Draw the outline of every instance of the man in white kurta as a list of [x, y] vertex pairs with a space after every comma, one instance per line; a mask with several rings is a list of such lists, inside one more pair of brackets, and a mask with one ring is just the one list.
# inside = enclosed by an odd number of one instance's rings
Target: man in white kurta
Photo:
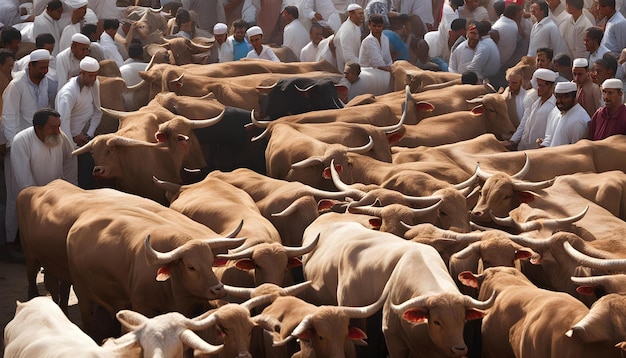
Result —
[[579, 58], [587, 58], [588, 54], [583, 40], [587, 28], [589, 28], [593, 26], [591, 22], [584, 16], [582, 8], [583, 0], [567, 0], [569, 16], [560, 24], [559, 29], [567, 46], [569, 55], [572, 59]]
[[283, 45], [290, 48], [300, 61], [300, 51], [306, 46], [309, 41], [309, 34], [303, 24], [298, 20], [299, 16], [298, 10], [296, 6], [288, 6], [280, 13], [285, 24], [283, 34]]
[[626, 47], [626, 19], [615, 7], [615, 1], [603, 0], [599, 0], [600, 9], [599, 10], [600, 14], [608, 19], [604, 31], [604, 36], [600, 45], [602, 45], [615, 54], [619, 54], [622, 49]]
[[545, 138], [540, 146], [547, 147], [552, 147], [561, 145], [572, 144], [588, 136], [589, 123], [591, 119], [583, 107], [577, 103], [576, 98], [577, 88], [575, 83], [571, 82], [561, 82], [556, 85], [555, 90], [556, 106], [552, 111], [548, 119]]
[[370, 16], [369, 22], [370, 34], [362, 41], [359, 52], [359, 63], [361, 67], [371, 67], [380, 69], [389, 72], [391, 69], [392, 60], [389, 45], [389, 40], [386, 36], [382, 36], [383, 22], [383, 17], [379, 14], [374, 14]]
[[435, 22], [433, 16], [433, 12], [432, 8], [433, 2], [424, 0], [393, 0], [393, 6], [397, 12], [400, 12], [401, 14], [414, 15], [418, 16], [426, 27], [426, 31], [434, 30], [433, 26]]
[[554, 54], [567, 53], [567, 48], [560, 32], [557, 26], [554, 22], [548, 15], [548, 5], [543, 2], [539, 2], [531, 4], [531, 13], [538, 20], [532, 27], [530, 35], [530, 41], [527, 55], [531, 57], [536, 57], [536, 50], [540, 48], [553, 48]]
[[500, 38], [497, 44], [499, 52], [501, 65], [503, 69], [507, 69], [519, 61], [519, 58], [511, 58], [516, 49], [518, 44], [519, 28], [516, 19], [521, 10], [516, 4], [510, 4], [505, 10], [498, 20], [493, 24], [492, 29], [498, 31]]
[[259, 26], [254, 26], [249, 28], [246, 32], [248, 38], [253, 47], [253, 49], [249, 51], [246, 57], [254, 59], [262, 59], [271, 61], [276, 62], [281, 62], [270, 47], [262, 44], [262, 40], [263, 32]]
[[103, 23], [104, 31], [101, 35], [99, 41], [103, 51], [104, 58], [111, 59], [115, 61], [118, 67], [124, 66], [124, 60], [118, 49], [118, 48], [114, 40], [115, 35], [119, 27], [119, 21], [116, 19], [105, 19]]
[[334, 32], [337, 32], [342, 24], [338, 13], [332, 1], [330, 0], [303, 0], [301, 4], [302, 12], [305, 17], [313, 22], [322, 21], [327, 22]]
[[323, 29], [321, 25], [315, 23], [314, 25], [313, 23], [309, 32], [310, 42], [301, 49], [300, 56], [300, 62], [317, 62], [316, 58], [318, 54], [320, 48], [319, 47], [320, 42], [323, 40]]
[[[63, 28], [59, 42], [58, 41], [57, 45], [59, 53], [69, 47], [72, 41], [72, 37], [74, 34], [81, 33], [82, 26], [86, 23], [85, 16], [88, 10], [87, 7], [87, 0], [77, 0], [70, 5], [72, 10], [70, 23]], [[97, 17], [96, 20], [97, 23]]]
[[[62, 29], [59, 22], [63, 11], [63, 3], [59, 0], [54, 0], [49, 2], [46, 9], [43, 13], [35, 17], [33, 25], [33, 37], [36, 38], [39, 34], [49, 33], [54, 37], [56, 45], [60, 41]], [[58, 46], [55, 47], [51, 55], [56, 56], [58, 53]]]
[[[6, 187], [7, 193], [6, 208], [15, 207], [16, 193], [12, 184], [12, 168], [9, 154], [12, 143], [17, 133], [32, 126], [32, 122], [35, 112], [42, 108], [52, 107], [54, 102], [52, 98], [55, 91], [50, 91], [46, 76], [50, 59], [50, 53], [44, 49], [34, 50], [30, 55], [31, 60], [27, 70], [14, 78], [8, 85], [3, 94], [2, 121], [0, 127], [1, 133], [0, 143], [6, 146], [4, 165]], [[13, 210], [7, 210], [5, 219], [6, 241], [11, 244], [16, 241], [18, 226], [17, 213]]]
[[467, 32], [467, 40], [463, 41], [458, 47], [453, 50], [450, 56], [449, 69], [450, 72], [459, 73], [461, 74], [467, 70], [467, 66], [470, 64], [474, 57], [479, 40], [478, 28], [474, 25], [471, 25]]
[[56, 59], [56, 72], [58, 84], [58, 90], [60, 90], [67, 82], [70, 78], [78, 75], [80, 70], [80, 62], [88, 53], [91, 42], [89, 38], [82, 34], [74, 34], [72, 37], [72, 42], [70, 47], [60, 52]]
[[360, 25], [362, 24], [364, 17], [364, 11], [359, 5], [351, 4], [348, 7], [349, 17], [341, 26], [335, 34], [333, 41], [334, 44], [338, 70], [342, 71], [346, 63], [350, 61], [359, 63], [359, 52], [361, 41], [361, 34]]
[[484, 79], [495, 75], [498, 71], [500, 67], [500, 55], [498, 47], [496, 44], [486, 31], [487, 28], [480, 24], [479, 31], [479, 35], [482, 35], [481, 39], [476, 47], [476, 51], [474, 57], [467, 67], [467, 71], [475, 72], [481, 82]]

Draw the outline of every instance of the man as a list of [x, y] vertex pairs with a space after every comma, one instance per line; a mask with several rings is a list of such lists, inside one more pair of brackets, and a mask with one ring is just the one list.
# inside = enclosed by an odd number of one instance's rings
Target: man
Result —
[[484, 6], [479, 6], [479, 0], [465, 0], [464, 5], [459, 8], [459, 17], [466, 19], [468, 23], [475, 22], [484, 21], [490, 21], [489, 15], [487, 10]]
[[589, 54], [588, 58], [588, 62], [592, 64], [597, 60], [602, 58], [605, 53], [609, 52], [609, 50], [601, 44], [604, 34], [603, 30], [598, 27], [590, 27], [586, 29], [583, 40], [584, 45], [586, 50]]
[[214, 25], [213, 32], [215, 40], [214, 48], [218, 51], [211, 51], [211, 54], [209, 58], [210, 63], [220, 62], [224, 62], [233, 61], [233, 56], [232, 41], [228, 41], [228, 28], [226, 24], [222, 23], [218, 23]]
[[119, 51], [114, 39], [119, 27], [119, 21], [116, 19], [104, 19], [103, 26], [104, 30], [100, 37], [100, 44], [103, 50], [103, 54], [105, 58], [114, 60], [119, 68], [124, 65], [124, 61]]
[[313, 23], [309, 32], [310, 42], [301, 49], [300, 56], [300, 62], [316, 62], [316, 58], [319, 51], [319, 45], [323, 38], [323, 27], [317, 23]]
[[[35, 43], [36, 49], [45, 49], [49, 51], [51, 55], [54, 51], [55, 43], [55, 39], [51, 34], [47, 33], [43, 33], [36, 36]], [[26, 55], [14, 63], [12, 72], [15, 73], [26, 69], [30, 60], [30, 55]], [[55, 67], [55, 58], [53, 57], [50, 62], [48, 74], [47, 75], [49, 79], [56, 81], [56, 71], [51, 67]]]
[[570, 15], [563, 21], [559, 27], [560, 32], [562, 35], [568, 50], [569, 55], [573, 58], [587, 58], [588, 53], [585, 47], [584, 38], [586, 30], [592, 26], [591, 22], [583, 14], [583, 8], [584, 4], [583, 0], [566, 0], [567, 11]]
[[[33, 36], [36, 37], [41, 34], [48, 33], [53, 36], [56, 44], [60, 41], [62, 29], [60, 26], [59, 20], [63, 12], [63, 3], [59, 0], [53, 0], [48, 3], [45, 11], [39, 15], [35, 17], [33, 25]], [[55, 48], [52, 54], [53, 56], [57, 55], [59, 51]]]
[[332, 28], [332, 30], [336, 33], [342, 25], [340, 17], [336, 9], [331, 0], [304, 0], [301, 5], [304, 16], [312, 22], [318, 22], [322, 21]]
[[604, 46], [617, 57], [620, 53], [622, 49], [626, 47], [626, 20], [620, 11], [616, 11], [615, 4], [616, 4], [615, 0], [599, 0], [599, 11], [600, 15], [608, 19], [604, 31], [604, 36], [601, 43]]
[[350, 61], [359, 63], [359, 51], [361, 43], [361, 33], [360, 26], [363, 22], [364, 18], [364, 12], [361, 6], [354, 4], [350, 4], [347, 9], [349, 15], [348, 19], [344, 22], [334, 36], [333, 42], [335, 47], [337, 62], [337, 68], [340, 70], [344, 68], [346, 62]]
[[545, 136], [548, 116], [555, 106], [555, 98], [553, 94], [555, 80], [557, 76], [555, 72], [547, 69], [537, 69], [533, 75], [533, 79], [531, 81], [536, 88], [537, 92], [538, 98], [525, 113], [516, 131], [510, 140], [502, 142], [506, 147], [512, 150], [524, 150], [537, 148], [537, 140]]
[[566, 53], [562, 53], [555, 56], [553, 62], [552, 69], [558, 73], [558, 77], [557, 78], [556, 83], [563, 82], [570, 82], [572, 79], [572, 60]]
[[80, 70], [79, 67], [80, 62], [89, 52], [91, 42], [89, 38], [83, 34], [77, 33], [72, 36], [72, 41], [70, 47], [60, 52], [56, 59], [56, 70], [58, 85], [58, 91], [72, 77], [77, 76]]
[[0, 32], [0, 43], [2, 47], [11, 50], [16, 55], [20, 44], [22, 40], [21, 32], [15, 28], [11, 27], [3, 27]]
[[537, 68], [539, 68], [552, 69], [554, 53], [552, 49], [548, 48], [540, 48], [536, 50], [536, 60]]
[[120, 68], [120, 72], [124, 80], [128, 86], [132, 86], [137, 84], [141, 82], [141, 78], [138, 73], [146, 70], [147, 64], [143, 60], [143, 47], [140, 40], [133, 40], [130, 45], [128, 49], [129, 57]]
[[467, 66], [466, 70], [474, 72], [478, 75], [479, 82], [488, 77], [491, 82], [495, 81], [491, 77], [496, 75], [500, 67], [501, 62], [498, 47], [489, 34], [490, 28], [490, 23], [487, 21], [481, 21], [477, 27], [480, 40], [476, 46], [476, 50], [473, 58]]
[[573, 61], [572, 75], [573, 73], [573, 81], [577, 86], [576, 102], [582, 106], [590, 117], [592, 116], [601, 105], [601, 98], [602, 96], [600, 88], [597, 84], [592, 81], [589, 75], [588, 62], [585, 58], [578, 58]]
[[[246, 32], [248, 28], [248, 24], [243, 20], [240, 19], [233, 22], [232, 27], [233, 35], [227, 38], [226, 43], [227, 43], [226, 47], [221, 46], [220, 58], [220, 62], [236, 61], [246, 57], [248, 53], [253, 49], [248, 39], [245, 38]], [[232, 60], [231, 57], [231, 51], [232, 53]]]
[[404, 60], [409, 61], [411, 59], [407, 43], [404, 41], [408, 39], [407, 28], [407, 23], [409, 22], [409, 18], [406, 14], [402, 14], [392, 18], [390, 21], [391, 29], [383, 29], [383, 33], [389, 40], [391, 55], [393, 60]]
[[460, 38], [464, 38], [460, 43], [465, 40], [464, 34], [466, 33], [466, 27], [467, 23], [465, 19], [458, 18], [453, 20], [450, 24], [450, 29], [445, 32], [442, 32], [441, 28], [436, 34], [436, 39], [431, 42], [427, 39], [429, 38], [428, 34], [435, 34], [433, 31], [429, 33], [424, 37], [428, 42], [432, 55], [432, 61], [436, 63], [442, 70], [447, 72], [449, 68], [450, 55], [453, 50], [453, 46]]
[[560, 1], [562, 0], [546, 0], [550, 11], [550, 17], [559, 28], [563, 22], [569, 17], [566, 8], [565, 4]]
[[290, 48], [299, 60], [302, 49], [306, 46], [309, 41], [309, 35], [303, 24], [298, 20], [299, 16], [298, 9], [296, 6], [286, 6], [284, 10], [280, 13], [285, 24], [283, 34], [283, 45]]
[[522, 85], [523, 79], [523, 73], [521, 69], [513, 67], [506, 71], [506, 78], [508, 85], [503, 94], [507, 105], [509, 117], [514, 126], [518, 127], [520, 121], [523, 116], [525, 107], [524, 106], [524, 99], [526, 95], [526, 89], [524, 89]]
[[99, 61], [105, 60], [104, 52], [103, 48], [99, 42], [99, 38], [98, 29], [96, 24], [85, 24], [81, 30], [81, 34], [85, 35], [91, 41], [90, 46], [88, 52], [91, 57], [95, 58]]
[[498, 50], [499, 50], [500, 60], [502, 70], [506, 70], [514, 65], [519, 61], [519, 58], [511, 58], [516, 49], [518, 41], [519, 31], [518, 23], [521, 19], [522, 13], [522, 9], [514, 3], [507, 5], [502, 16], [493, 24], [492, 29], [498, 31], [500, 35], [500, 39], [497, 44]]
[[626, 134], [626, 108], [623, 103], [623, 84], [621, 80], [612, 78], [604, 81], [602, 85], [602, 90], [605, 106], [600, 108], [593, 116], [590, 123], [590, 140], [600, 140], [616, 134]]
[[224, 8], [222, 1], [216, 0], [183, 0], [182, 5], [185, 10], [194, 10], [198, 16], [197, 27], [207, 31], [211, 31], [217, 22], [226, 23], [226, 18]]
[[242, 19], [248, 23], [248, 26], [253, 26], [257, 24], [257, 15], [261, 7], [261, 0], [244, 0], [241, 11], [241, 15]]
[[7, 207], [5, 224], [6, 234], [6, 241], [9, 245], [9, 254], [19, 259], [19, 254], [16, 254], [16, 247], [12, 245], [16, 240], [18, 228], [17, 214], [14, 209], [8, 210], [14, 208], [17, 194], [13, 186], [13, 176], [9, 150], [17, 133], [31, 126], [34, 114], [40, 109], [53, 106], [56, 89], [50, 89], [46, 75], [51, 57], [49, 52], [44, 49], [38, 49], [31, 53], [28, 67], [24, 75], [18, 76], [10, 82], [3, 94], [2, 122], [0, 128], [2, 137], [1, 142], [6, 149], [4, 162], [5, 180], [7, 192], [6, 207]]
[[582, 139], [587, 138], [590, 118], [586, 111], [576, 102], [577, 85], [572, 82], [562, 82], [556, 84], [555, 91], [555, 98], [556, 108], [552, 110], [548, 122], [545, 137], [540, 143], [540, 147], [553, 147], [561, 145], [573, 144]]
[[258, 26], [252, 26], [245, 32], [248, 38], [253, 47], [253, 49], [248, 53], [246, 57], [249, 58], [262, 59], [271, 61], [276, 62], [281, 62], [270, 47], [262, 44], [263, 30]]
[[359, 65], [362, 67], [370, 67], [377, 68], [384, 71], [391, 72], [391, 63], [392, 65], [391, 53], [389, 47], [389, 41], [387, 37], [382, 35], [384, 20], [380, 14], [374, 14], [369, 17], [368, 26], [371, 32], [362, 42], [359, 51]]
[[590, 76], [593, 82], [599, 85], [603, 84], [607, 79], [615, 78], [616, 71], [617, 67], [617, 61], [607, 52], [602, 58], [595, 61], [592, 66], [592, 70], [590, 72]]
[[456, 48], [451, 54], [450, 58], [449, 71], [456, 73], [462, 73], [466, 71], [468, 66], [471, 62], [473, 60], [480, 37], [478, 31], [476, 23], [472, 23], [467, 30], [467, 39]]
[[85, 16], [87, 12], [87, 8], [88, 0], [77, 0], [72, 2], [70, 6], [72, 9], [71, 19], [71, 23], [65, 27], [62, 31], [61, 38], [58, 44], [58, 49], [59, 53], [66, 49], [70, 46], [73, 41], [72, 38], [74, 34], [80, 33], [83, 26], [85, 22]]
[[344, 79], [339, 83], [346, 86], [349, 90], [347, 99], [341, 99], [346, 103], [351, 100], [356, 96], [370, 92], [368, 88], [366, 88], [366, 83], [360, 79], [361, 70], [361, 66], [357, 63], [353, 62], [349, 62], [345, 64], [344, 73]]
[[557, 26], [549, 16], [548, 4], [541, 0], [534, 0], [531, 5], [531, 14], [538, 20], [532, 27], [530, 35], [530, 42], [527, 54], [529, 56], [534, 56], [537, 49], [543, 47], [552, 49], [556, 54], [568, 52], [564, 42], [563, 38]]
[[422, 21], [425, 27], [424, 31], [431, 31], [436, 30], [435, 23], [433, 15], [433, 1], [411, 0], [393, 0], [393, 4], [396, 11], [402, 14], [413, 15], [418, 16]]
[[[0, 93], [3, 93], [6, 88], [12, 79], [12, 70], [15, 60], [15, 55], [10, 50], [6, 49], [0, 49]], [[2, 111], [2, 107], [3, 105], [2, 98], [0, 95], [0, 114]]]
[[194, 22], [191, 15], [189, 11], [188, 11], [183, 8], [179, 8], [176, 13], [175, 20], [176, 25], [178, 30], [173, 36], [182, 37], [190, 40], [194, 37], [195, 27]]

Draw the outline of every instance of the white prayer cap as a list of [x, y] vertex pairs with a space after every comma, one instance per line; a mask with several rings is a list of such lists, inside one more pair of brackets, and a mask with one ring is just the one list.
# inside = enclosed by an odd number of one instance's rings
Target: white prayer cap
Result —
[[262, 29], [258, 26], [251, 26], [246, 32], [247, 37], [249, 38], [256, 35], [263, 35], [263, 33]]
[[363, 9], [362, 8], [360, 5], [356, 4], [349, 4], [347, 8], [347, 10], [348, 12], [359, 9]]
[[548, 69], [544, 69], [540, 68], [541, 69], [538, 69], [534, 72], [533, 77], [535, 79], [541, 79], [550, 82], [555, 82], [555, 81], [557, 77], [557, 73]]
[[571, 82], [561, 82], [557, 83], [555, 88], [554, 93], [562, 93], [560, 94], [567, 93], [576, 92], [577, 90], [577, 86], [575, 83]]
[[573, 67], [576, 68], [587, 68], [588, 66], [588, 60], [584, 58], [575, 58], [573, 62]]
[[67, 1], [63, 1], [74, 10], [88, 5], [88, 0], [65, 0]]
[[45, 60], [49, 61], [51, 58], [50, 52], [48, 50], [44, 49], [39, 49], [32, 51], [30, 54], [30, 58], [29, 62], [34, 62], [38, 61]]
[[100, 67], [98, 61], [92, 57], [86, 56], [80, 62], [80, 70], [87, 72], [98, 72]]
[[222, 23], [216, 23], [213, 28], [213, 34], [215, 35], [219, 35], [226, 34], [228, 30], [228, 28], [226, 24]]
[[616, 89], [623, 90], [623, 84], [621, 80], [613, 78], [605, 80], [602, 84], [602, 89]]
[[74, 33], [71, 38], [71, 42], [75, 42], [83, 44], [90, 45], [91, 43], [90, 39], [88, 37], [81, 33]]

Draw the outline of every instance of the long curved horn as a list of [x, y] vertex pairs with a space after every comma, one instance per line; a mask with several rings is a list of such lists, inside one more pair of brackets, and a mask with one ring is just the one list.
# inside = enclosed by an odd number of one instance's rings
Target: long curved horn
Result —
[[256, 245], [244, 249], [244, 250], [233, 253], [227, 254], [220, 254], [216, 255], [217, 258], [229, 260], [237, 260], [247, 258], [251, 258], [253, 254], [256, 249]]
[[484, 171], [480, 166], [480, 162], [477, 162], [475, 171], [478, 176], [481, 180], [486, 180], [492, 176], [494, 174]]
[[351, 318], [366, 318], [372, 315], [381, 309], [386, 300], [388, 296], [388, 290], [383, 289], [383, 292], [377, 301], [367, 306], [361, 307], [349, 307], [341, 306], [342, 310]]
[[599, 286], [603, 288], [610, 293], [621, 293], [626, 291], [626, 274], [615, 274], [613, 275], [594, 276], [588, 277], [571, 277], [572, 282], [578, 285], [589, 286]]
[[200, 44], [190, 40], [191, 44], [197, 48], [195, 49], [204, 50], [211, 50], [213, 46], [214, 45], [206, 45]]
[[230, 234], [226, 235], [226, 238], [234, 238], [238, 235], [242, 228], [244, 223], [244, 220], [242, 219], [236, 228]]
[[331, 178], [333, 182], [333, 183], [337, 188], [338, 190], [343, 191], [354, 191], [359, 195], [359, 199], [363, 198], [366, 194], [365, 192], [355, 189], [354, 189], [347, 184], [342, 181], [339, 175], [336, 170], [334, 163], [334, 158], [333, 160], [332, 158], [330, 167], [331, 173]]
[[278, 213], [272, 213], [271, 216], [274, 217], [285, 217], [293, 214], [298, 211], [299, 203], [302, 199], [303, 201], [303, 197], [300, 197], [292, 202], [291, 204], [280, 212]]
[[453, 254], [452, 257], [456, 258], [457, 259], [467, 259], [473, 257], [475, 257], [479, 255], [478, 250], [479, 248], [478, 241], [467, 246], [463, 249]]
[[273, 85], [268, 86], [264, 86], [258, 85], [257, 84], [256, 89], [272, 89], [276, 87], [276, 86], [279, 82], [280, 81], [276, 81]]
[[540, 219], [522, 223], [517, 222], [509, 216], [505, 218], [496, 217], [491, 211], [490, 214], [492, 221], [497, 224], [503, 226], [511, 227], [521, 232], [525, 232], [542, 229], [540, 228], [556, 229], [573, 223], [582, 219], [586, 214], [590, 206], [586, 206], [581, 212], [573, 216], [555, 219]]
[[242, 287], [232, 286], [224, 284], [223, 287], [225, 292], [229, 295], [242, 298], [246, 298], [246, 299], [250, 298], [253, 293], [255, 289], [255, 288]]
[[251, 138], [251, 142], [254, 142], [267, 137], [269, 133], [269, 131], [267, 127], [260, 135], [256, 136]]
[[71, 155], [74, 156], [75, 156], [90, 152], [92, 148], [93, 144], [93, 139], [83, 146], [73, 151], [72, 151]]
[[[346, 197], [356, 197], [360, 198], [365, 194], [361, 191], [356, 189], [349, 188], [345, 190], [337, 188], [341, 191], [335, 192], [327, 191], [319, 189], [306, 185], [306, 187], [304, 190], [307, 195], [311, 195], [316, 197], [325, 198], [338, 199], [342, 199]], [[334, 159], [331, 163], [331, 176], [333, 170], [336, 172], [334, 169]]]
[[481, 240], [484, 234], [483, 232], [473, 233], [460, 233], [450, 230], [446, 230], [440, 229], [441, 237], [445, 238], [449, 238], [454, 240], [463, 242], [467, 245]]
[[149, 319], [140, 313], [130, 310], [121, 310], [116, 313], [117, 319], [124, 327], [130, 331], [134, 330], [148, 321]]
[[371, 206], [353, 207], [352, 206], [348, 208], [348, 212], [352, 213], [368, 215], [378, 217], [382, 217], [383, 212], [382, 209], [383, 208]]
[[301, 283], [290, 286], [283, 288], [279, 286], [272, 284], [267, 283], [255, 288], [239, 287], [224, 285], [224, 289], [227, 294], [233, 296], [247, 299], [252, 297], [256, 290], [257, 291], [259, 287], [266, 285], [272, 285], [276, 290], [272, 289], [272, 294], [280, 296], [294, 296], [301, 292], [307, 288], [311, 285], [312, 281], [306, 281]]
[[223, 350], [224, 346], [220, 345], [216, 346], [208, 343], [202, 339], [190, 330], [184, 330], [180, 336], [180, 340], [187, 346], [191, 348], [200, 352], [211, 354], [218, 353]]
[[525, 151], [525, 163], [523, 167], [516, 173], [510, 176], [513, 179], [523, 179], [530, 169], [530, 160], [528, 155]]
[[541, 251], [549, 249], [555, 239], [554, 240], [554, 236], [544, 239], [536, 239], [524, 237], [524, 236], [515, 235], [513, 236], [508, 236], [511, 240], [520, 245], [531, 248], [534, 251]]
[[163, 6], [161, 6], [161, 7], [157, 9], [153, 9], [152, 7], [148, 7], [149, 10], [154, 13], [159, 13], [163, 10]]
[[[406, 111], [407, 106], [405, 105], [401, 118], [397, 124], [389, 126], [378, 127], [380, 130], [388, 134], [393, 133], [401, 129], [406, 119], [407, 115], [407, 109]], [[410, 96], [410, 90], [407, 90], [407, 96]], [[408, 99], [404, 101], [408, 102]]]
[[292, 170], [293, 169], [299, 169], [323, 163], [322, 159], [318, 157], [311, 157], [298, 162], [291, 165]]
[[482, 310], [485, 310], [491, 308], [495, 302], [496, 296], [497, 296], [496, 291], [493, 291], [489, 299], [485, 301], [483, 301], [477, 300], [471, 297], [466, 295], [464, 296], [465, 302], [466, 307], [470, 307]]
[[[136, 84], [131, 86], [127, 86], [127, 90], [135, 90], [143, 87], [149, 84], [148, 83], [148, 82], [143, 79], [138, 83]], [[153, 59], [154, 57], [156, 55], [153, 55]], [[148, 69], [147, 67], [146, 72]]]
[[237, 247], [242, 245], [246, 240], [246, 238], [238, 238], [222, 237], [224, 238], [202, 239], [213, 249], [224, 247]]
[[391, 306], [392, 311], [399, 315], [401, 315], [408, 309], [414, 307], [421, 307], [425, 306], [426, 303], [430, 296], [419, 296], [410, 299], [401, 304], [396, 305], [392, 303]]
[[153, 177], [153, 182], [167, 192], [174, 194], [179, 192], [182, 185], [174, 183], [166, 181], [160, 180], [154, 176]]
[[125, 111], [122, 111], [100, 107], [101, 110], [103, 114], [106, 114], [110, 116], [115, 118], [122, 119], [128, 116], [137, 112], [139, 111], [133, 111], [129, 112]]
[[190, 127], [193, 129], [203, 128], [207, 127], [212, 126], [220, 122], [224, 116], [225, 112], [225, 108], [219, 115], [213, 118], [211, 118], [200, 120], [191, 120], [190, 123]]
[[315, 86], [315, 84], [313, 84], [309, 86], [303, 89], [302, 89], [296, 85], [293, 86], [299, 91], [302, 92], [306, 92]]
[[316, 246], [319, 241], [320, 235], [319, 233], [318, 235], [309, 245], [302, 247], [284, 247], [288, 257], [295, 257], [303, 255], [313, 250]]
[[268, 126], [271, 121], [262, 121], [256, 120], [256, 119], [254, 115], [254, 109], [252, 109], [251, 112], [251, 121], [254, 126], [260, 128], [267, 128]]
[[370, 136], [368, 136], [368, 143], [365, 145], [360, 147], [348, 148], [347, 149], [348, 152], [362, 154], [367, 152], [371, 150], [374, 146], [373, 138]]
[[475, 183], [475, 182], [478, 178], [478, 174], [479, 164], [477, 163], [475, 170], [471, 177], [464, 181], [460, 183], [454, 185], [454, 187], [458, 190], [464, 189], [470, 186]]
[[165, 253], [159, 252], [153, 249], [150, 243], [150, 237], [149, 233], [145, 239], [144, 245], [146, 254], [147, 261], [152, 265], [164, 265], [176, 260], [179, 259], [186, 247], [185, 245], [176, 248], [170, 251]]
[[169, 83], [178, 82], [180, 82], [183, 78], [185, 73], [183, 72], [180, 76], [173, 80], [169, 81]]
[[143, 141], [125, 137], [115, 135], [110, 138], [106, 140], [106, 145], [110, 146], [131, 147], [166, 147], [167, 143], [163, 142], [159, 142], [155, 143]]
[[583, 265], [594, 269], [611, 271], [626, 270], [626, 259], [605, 259], [592, 257], [580, 252], [571, 246], [570, 242], [564, 242], [563, 246], [565, 250], [571, 258]]
[[553, 185], [556, 179], [556, 178], [539, 182], [512, 182], [514, 190], [519, 191], [524, 191], [526, 190], [531, 191], [543, 189], [549, 187]]
[[465, 101], [469, 104], [483, 103], [483, 97], [477, 97], [472, 99], [468, 99]]
[[266, 294], [261, 296], [260, 296], [248, 299], [248, 300], [239, 305], [243, 307], [250, 311], [256, 307], [267, 304], [271, 303], [274, 299], [276, 295], [270, 294]]

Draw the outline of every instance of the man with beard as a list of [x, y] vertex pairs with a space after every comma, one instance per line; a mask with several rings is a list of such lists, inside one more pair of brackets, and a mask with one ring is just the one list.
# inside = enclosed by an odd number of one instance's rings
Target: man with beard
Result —
[[590, 125], [590, 140], [600, 140], [613, 135], [620, 134], [626, 134], [626, 107], [623, 103], [623, 85], [620, 79], [611, 78], [604, 81], [602, 85], [602, 90], [605, 106], [598, 109], [592, 118]]
[[556, 84], [555, 90], [556, 108], [549, 114], [545, 138], [539, 141], [540, 147], [551, 147], [575, 143], [580, 140], [587, 138], [590, 118], [586, 111], [576, 100], [577, 88], [576, 84], [572, 82], [561, 82]]

